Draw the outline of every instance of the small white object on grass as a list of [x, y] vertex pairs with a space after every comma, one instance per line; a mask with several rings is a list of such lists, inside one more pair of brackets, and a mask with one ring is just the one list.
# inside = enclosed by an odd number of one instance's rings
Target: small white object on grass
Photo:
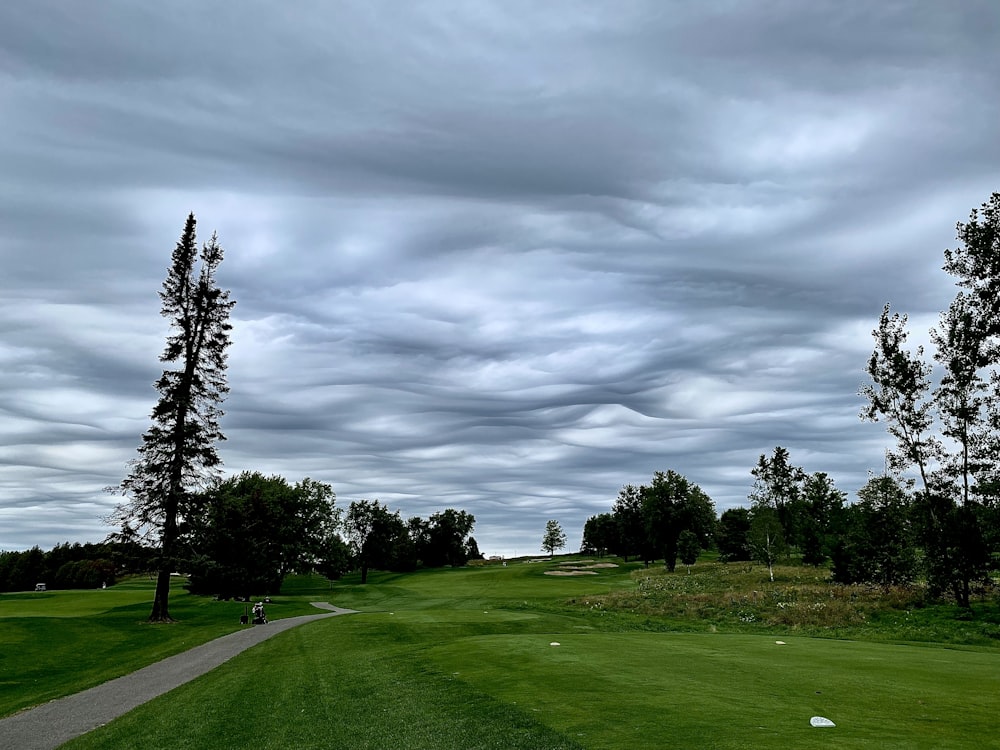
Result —
[[550, 646], [559, 646], [562, 645], [558, 642], [552, 642], [551, 641]]
[[835, 723], [828, 719], [824, 717], [818, 716], [813, 716], [810, 720], [811, 726], [816, 727], [836, 727]]
[[787, 644], [783, 641], [777, 640], [779, 641], [775, 641], [775, 644], [778, 645], [785, 645]]

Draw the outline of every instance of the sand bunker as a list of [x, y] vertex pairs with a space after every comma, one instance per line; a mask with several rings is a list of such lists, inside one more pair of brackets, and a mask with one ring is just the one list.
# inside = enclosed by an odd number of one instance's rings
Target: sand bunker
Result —
[[544, 575], [561, 576], [597, 575], [597, 573], [593, 571], [575, 570], [553, 570], [553, 571], [544, 571]]
[[597, 563], [586, 565], [582, 565], [574, 563], [564, 563], [559, 567], [569, 570], [577, 570], [579, 571], [592, 569], [615, 568], [619, 567], [618, 564], [612, 563]]

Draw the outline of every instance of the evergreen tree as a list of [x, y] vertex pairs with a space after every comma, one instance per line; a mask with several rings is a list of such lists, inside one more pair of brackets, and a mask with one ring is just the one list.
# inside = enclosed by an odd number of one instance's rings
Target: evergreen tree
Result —
[[229, 291], [218, 288], [215, 275], [224, 255], [215, 235], [198, 251], [196, 244], [196, 219], [191, 213], [172, 255], [172, 263], [160, 294], [162, 303], [161, 314], [170, 321], [170, 329], [161, 361], [174, 366], [165, 370], [155, 385], [160, 397], [152, 413], [152, 425], [143, 436], [138, 458], [130, 463], [130, 471], [118, 489], [129, 499], [119, 506], [112, 518], [117, 524], [143, 529], [159, 546], [158, 573], [150, 621], [171, 621], [168, 608], [170, 574], [178, 564], [179, 519], [182, 508], [197, 512], [187, 501], [191, 492], [217, 473], [221, 462], [214, 444], [224, 438], [218, 422], [223, 413], [219, 406], [227, 393], [226, 369], [231, 327], [229, 316], [234, 303], [229, 298]]

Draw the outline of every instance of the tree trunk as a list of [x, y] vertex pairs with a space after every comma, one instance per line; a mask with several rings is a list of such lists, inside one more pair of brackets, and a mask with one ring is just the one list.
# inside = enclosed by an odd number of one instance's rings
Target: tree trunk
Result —
[[158, 572], [153, 604], [151, 613], [148, 619], [151, 622], [173, 622], [174, 620], [170, 617], [168, 607], [168, 602], [170, 582], [170, 569], [165, 567]]
[[165, 506], [165, 519], [161, 547], [161, 557], [152, 609], [147, 621], [168, 623], [174, 621], [169, 612], [169, 601], [170, 575], [176, 563], [174, 559], [177, 530], [177, 524], [176, 520], [178, 505], [177, 496], [174, 492], [170, 492]]

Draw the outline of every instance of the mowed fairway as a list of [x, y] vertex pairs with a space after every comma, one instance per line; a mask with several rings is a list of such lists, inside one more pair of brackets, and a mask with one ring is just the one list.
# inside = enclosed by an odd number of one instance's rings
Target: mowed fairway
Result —
[[[403, 576], [375, 575], [366, 587], [340, 583], [321, 597], [363, 613], [308, 624], [274, 638], [189, 684], [66, 746], [72, 750], [145, 746], [181, 748], [733, 748], [983, 748], [996, 741], [995, 718], [1000, 712], [1000, 651], [757, 635], [643, 632], [628, 626], [627, 618], [605, 617], [584, 607], [565, 607], [564, 601], [632, 584], [624, 567], [577, 578], [544, 576], [545, 563], [433, 571]], [[835, 721], [835, 728], [812, 728], [808, 721], [817, 714]]]

